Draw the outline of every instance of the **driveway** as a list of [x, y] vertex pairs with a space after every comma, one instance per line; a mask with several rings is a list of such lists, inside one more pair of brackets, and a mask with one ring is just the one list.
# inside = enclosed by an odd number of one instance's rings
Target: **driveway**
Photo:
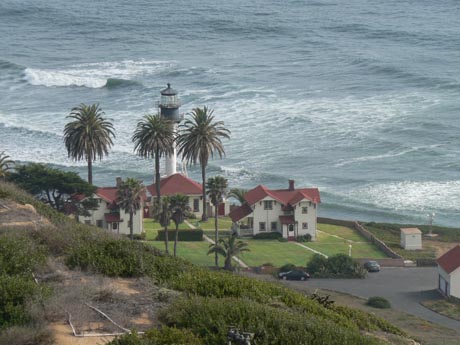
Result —
[[382, 268], [380, 272], [376, 273], [369, 273], [367, 279], [311, 279], [307, 282], [285, 281], [287, 285], [299, 288], [306, 284], [310, 287], [330, 290], [347, 293], [353, 295], [364, 298], [375, 296], [382, 296], [389, 300], [393, 308], [398, 309], [405, 312], [452, 329], [460, 330], [460, 322], [440, 315], [422, 306], [420, 302], [427, 300], [441, 298], [441, 295], [436, 291], [438, 278], [436, 268], [430, 267], [428, 268]]

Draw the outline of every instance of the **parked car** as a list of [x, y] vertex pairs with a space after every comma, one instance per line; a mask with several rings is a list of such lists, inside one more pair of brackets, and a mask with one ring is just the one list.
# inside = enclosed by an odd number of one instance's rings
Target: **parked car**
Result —
[[292, 270], [290, 271], [284, 272], [280, 272], [278, 275], [279, 279], [288, 280], [306, 280], [310, 278], [310, 276], [307, 272], [300, 270]]
[[365, 263], [364, 264], [364, 268], [369, 272], [379, 272], [380, 270], [380, 265], [375, 261], [369, 261]]

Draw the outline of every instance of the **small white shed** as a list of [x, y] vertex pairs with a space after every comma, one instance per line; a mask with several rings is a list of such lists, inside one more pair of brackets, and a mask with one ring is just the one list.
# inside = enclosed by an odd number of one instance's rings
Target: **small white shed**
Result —
[[441, 293], [448, 297], [452, 296], [460, 299], [460, 246], [458, 245], [453, 248], [437, 259], [438, 267], [438, 288]]
[[418, 250], [422, 249], [422, 232], [417, 228], [401, 228], [401, 239], [400, 244], [403, 249], [410, 250]]

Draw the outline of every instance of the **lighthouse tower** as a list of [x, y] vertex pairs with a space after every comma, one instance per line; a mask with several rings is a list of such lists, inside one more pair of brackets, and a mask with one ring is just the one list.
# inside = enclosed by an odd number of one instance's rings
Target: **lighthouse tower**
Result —
[[[168, 83], [167, 88], [161, 91], [161, 98], [158, 106], [160, 109], [160, 113], [162, 117], [172, 122], [174, 127], [174, 133], [178, 132], [177, 131], [177, 126], [181, 121], [184, 117], [179, 113], [180, 101], [177, 96], [177, 91], [171, 88], [170, 83]], [[166, 177], [176, 173], [176, 166], [177, 156], [175, 143], [173, 149], [174, 151], [172, 155], [166, 156], [165, 163], [165, 167]]]

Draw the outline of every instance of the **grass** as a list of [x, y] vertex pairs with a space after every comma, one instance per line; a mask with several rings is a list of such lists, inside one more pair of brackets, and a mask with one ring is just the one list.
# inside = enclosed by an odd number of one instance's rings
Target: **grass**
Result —
[[[200, 242], [178, 242], [177, 247], [177, 255], [182, 258], [186, 259], [196, 265], [203, 266], [214, 266], [214, 255], [207, 255], [209, 248], [209, 242], [205, 241]], [[160, 241], [149, 241], [147, 243], [161, 250], [165, 250], [164, 242]], [[173, 241], [170, 240], [169, 245], [169, 250], [172, 255], [173, 253]], [[223, 263], [223, 258], [221, 257], [219, 261]]]
[[[201, 222], [197, 220], [190, 220], [190, 223], [198, 228], [200, 228], [203, 230], [214, 230], [215, 228], [214, 218], [210, 217], [207, 222]], [[230, 230], [232, 225], [232, 220], [228, 217], [219, 217], [218, 220], [218, 228], [221, 230]]]
[[265, 263], [271, 263], [278, 268], [287, 263], [291, 263], [297, 266], [305, 266], [308, 260], [312, 257], [314, 253], [293, 243], [287, 242], [281, 242], [274, 240], [244, 240], [249, 243], [250, 252], [245, 252], [238, 257], [249, 266], [259, 266]]
[[327, 234], [338, 236], [346, 240], [348, 240], [356, 242], [366, 242], [367, 240], [362, 236], [354, 230], [347, 227], [328, 224], [317, 224], [318, 230], [328, 233]]
[[438, 300], [424, 301], [422, 304], [428, 308], [440, 314], [456, 320], [460, 321], [460, 301], [441, 299], [443, 300]]
[[[145, 220], [144, 218], [144, 230], [146, 234], [146, 240], [149, 241], [154, 241], [157, 235], [158, 231], [159, 230], [163, 230], [163, 227], [157, 222], [150, 218], [146, 218]], [[187, 224], [183, 223], [179, 225], [179, 229], [190, 229], [190, 228]], [[170, 230], [175, 230], [175, 225], [176, 224], [172, 223], [171, 224], [168, 228]]]

